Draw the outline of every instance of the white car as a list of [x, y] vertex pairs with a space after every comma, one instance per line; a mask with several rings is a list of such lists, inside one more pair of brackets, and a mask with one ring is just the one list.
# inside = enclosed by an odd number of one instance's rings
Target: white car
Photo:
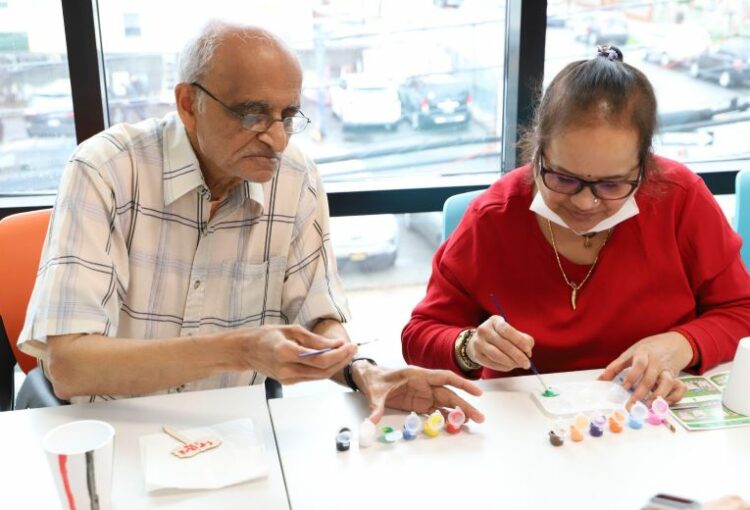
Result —
[[397, 257], [399, 234], [399, 228], [396, 216], [391, 213], [381, 215], [372, 215], [337, 217], [332, 217], [330, 229], [334, 253], [340, 268], [351, 265], [359, 266], [365, 269], [383, 269], [393, 266]]
[[343, 130], [355, 127], [367, 127], [382, 126], [390, 130], [395, 130], [401, 119], [401, 105], [396, 87], [389, 81], [361, 74], [351, 74], [342, 78], [338, 86], [331, 88], [331, 108], [335, 116], [341, 121]]

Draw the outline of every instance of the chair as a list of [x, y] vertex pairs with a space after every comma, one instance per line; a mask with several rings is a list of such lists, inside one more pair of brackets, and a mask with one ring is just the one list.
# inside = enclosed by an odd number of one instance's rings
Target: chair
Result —
[[747, 268], [750, 267], [750, 170], [742, 170], [737, 173], [735, 183], [735, 204], [734, 225], [735, 229], [743, 239], [743, 244], [741, 250], [741, 257]]
[[457, 227], [469, 204], [472, 200], [485, 191], [485, 189], [457, 194], [450, 197], [444, 202], [443, 211], [443, 226], [442, 241], [444, 242]]
[[[0, 246], [14, 248], [0, 250], [0, 334], [0, 397], [0, 410], [46, 407], [69, 403], [55, 396], [51, 384], [37, 365], [36, 359], [18, 350], [17, 341], [24, 323], [26, 310], [37, 274], [42, 249], [51, 215], [50, 209], [12, 215], [0, 220]], [[267, 377], [265, 385], [267, 399], [281, 398], [283, 394], [281, 385], [275, 380]], [[13, 370], [16, 362], [27, 375], [20, 389], [14, 406], [14, 377]]]
[[14, 406], [15, 388], [15, 380], [14, 369], [16, 364], [16, 360], [4, 329], [2, 318], [0, 315], [0, 411], [12, 410]]
[[[35, 281], [42, 249], [51, 214], [51, 209], [42, 210], [10, 215], [0, 221], [0, 244], [3, 248], [0, 252], [0, 294], [0, 341], [9, 346], [12, 358], [4, 356], [5, 366], [10, 362], [11, 380], [13, 376], [12, 370], [16, 362], [27, 375], [19, 392], [14, 408], [43, 407], [66, 403], [55, 396], [51, 385], [37, 365], [36, 359], [18, 350], [17, 343], [24, 321], [27, 307]], [[0, 398], [0, 403], [13, 404], [14, 384], [2, 386], [3, 394]], [[7, 380], [7, 367], [2, 375], [3, 380]]]

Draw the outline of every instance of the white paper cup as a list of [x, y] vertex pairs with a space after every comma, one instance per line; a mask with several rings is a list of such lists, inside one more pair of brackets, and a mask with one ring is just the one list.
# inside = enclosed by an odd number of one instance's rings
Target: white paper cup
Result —
[[729, 409], [737, 413], [750, 416], [750, 336], [740, 340], [724, 391], [723, 396], [723, 404]]
[[56, 427], [45, 435], [43, 442], [56, 487], [64, 509], [108, 510], [111, 506], [114, 428], [106, 422], [94, 420], [84, 420], [69, 423]]

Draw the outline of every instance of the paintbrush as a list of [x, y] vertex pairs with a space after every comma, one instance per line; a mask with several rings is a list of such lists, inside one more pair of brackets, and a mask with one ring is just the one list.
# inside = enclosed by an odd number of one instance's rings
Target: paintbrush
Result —
[[[539, 372], [535, 364], [531, 358], [529, 358], [530, 368], [544, 388], [546, 394], [553, 394], [554, 392], [551, 388], [546, 385]], [[498, 313], [502, 317], [507, 321], [507, 317], [502, 307], [494, 294], [495, 293], [490, 293], [490, 297]]]
[[[323, 349], [304, 352], [299, 354], [298, 357], [302, 358], [314, 356], [329, 352], [336, 348], [325, 348]], [[375, 338], [353, 344], [358, 347], [364, 345], [375, 342], [379, 340], [378, 338]]]

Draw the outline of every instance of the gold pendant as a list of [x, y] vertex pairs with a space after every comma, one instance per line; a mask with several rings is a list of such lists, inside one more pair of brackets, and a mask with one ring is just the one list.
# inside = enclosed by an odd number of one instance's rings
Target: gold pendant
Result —
[[576, 302], [577, 292], [578, 288], [575, 286], [572, 287], [571, 298], [571, 305], [573, 310], [576, 310]]

